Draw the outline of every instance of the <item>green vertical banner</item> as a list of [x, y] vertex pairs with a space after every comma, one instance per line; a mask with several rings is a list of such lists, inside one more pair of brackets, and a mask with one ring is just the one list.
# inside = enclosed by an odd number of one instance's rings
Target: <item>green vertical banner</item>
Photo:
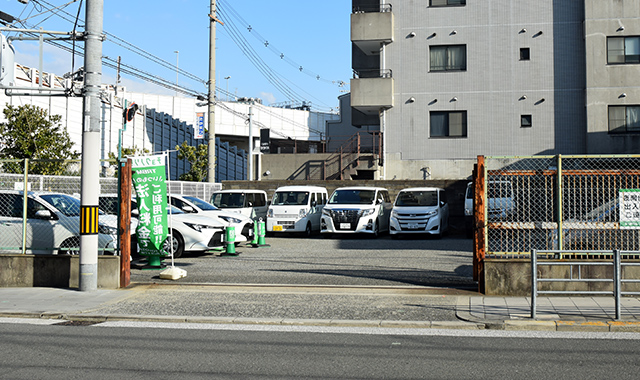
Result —
[[166, 155], [157, 155], [153, 156], [132, 157], [132, 180], [137, 195], [137, 199], [139, 215], [136, 233], [141, 255], [154, 256], [163, 256], [170, 255], [170, 252], [163, 252], [162, 247], [168, 233], [167, 202], [166, 171]]

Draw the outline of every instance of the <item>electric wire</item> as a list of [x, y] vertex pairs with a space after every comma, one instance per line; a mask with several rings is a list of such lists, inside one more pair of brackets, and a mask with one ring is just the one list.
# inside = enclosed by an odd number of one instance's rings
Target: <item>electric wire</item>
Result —
[[243, 53], [251, 62], [265, 77], [268, 81], [290, 100], [295, 101], [301, 101], [305, 98], [298, 94], [285, 84], [282, 81], [279, 77], [279, 75], [262, 60], [237, 28], [231, 19], [227, 15], [224, 9], [218, 9], [220, 17], [225, 23], [226, 28], [224, 30], [229, 32], [229, 34], [233, 41]]
[[282, 60], [301, 72], [317, 80], [330, 84], [338, 85], [339, 87], [343, 87], [348, 84], [341, 80], [329, 80], [314, 72], [306, 68], [302, 65], [289, 58], [284, 52], [278, 49], [264, 37], [243, 18], [241, 14], [234, 9], [226, 0], [220, 0], [218, 4], [221, 7], [228, 10], [229, 14], [240, 22], [248, 31], [254, 37], [263, 45]]
[[[121, 72], [168, 89], [199, 98], [206, 97], [206, 94], [178, 85], [159, 76], [144, 71], [129, 65], [120, 63]], [[120, 42], [116, 44], [141, 56], [168, 68], [173, 69], [178, 69], [168, 62], [131, 44], [107, 32], [103, 33]], [[78, 23], [80, 10], [82, 0], [76, 17], [61, 9], [79, 0], [73, 0], [63, 6], [48, 10], [54, 14], [66, 21], [74, 23], [74, 30]], [[63, 40], [59, 41], [50, 40], [44, 42], [71, 53], [75, 58], [75, 53], [84, 58], [84, 52], [75, 51], [75, 41], [71, 42]], [[270, 111], [265, 107], [261, 107], [261, 111], [281, 120], [308, 131], [320, 134], [321, 132]], [[232, 109], [218, 100], [215, 104], [222, 109], [246, 120], [248, 116]], [[104, 55], [101, 60], [106, 67], [117, 69], [117, 61]], [[35, 11], [38, 4], [41, 8], [40, 15], [49, 11], [42, 11], [47, 7], [39, 2], [54, 6], [45, 0], [33, 0]], [[179, 69], [182, 74], [196, 81], [207, 84], [207, 82], [184, 70]], [[292, 137], [272, 129], [272, 133], [288, 139]], [[216, 86], [216, 91], [235, 97], [235, 95]], [[15, 20], [26, 28], [35, 28], [22, 20]], [[291, 92], [291, 96], [295, 94], [292, 90], [288, 90], [288, 86], [280, 84], [285, 92]], [[273, 72], [254, 52], [253, 54], [269, 71]], [[267, 128], [263, 123], [256, 121], [256, 125], [262, 128]], [[250, 48], [246, 40], [242, 37], [239, 41]], [[301, 97], [292, 96], [296, 101]], [[66, 14], [69, 18], [65, 18], [61, 13]], [[234, 31], [240, 37], [236, 27]], [[36, 26], [40, 24], [45, 20], [41, 20]], [[33, 36], [37, 33], [28, 33]], [[250, 49], [247, 53], [252, 54]], [[274, 80], [278, 80], [274, 75]]]

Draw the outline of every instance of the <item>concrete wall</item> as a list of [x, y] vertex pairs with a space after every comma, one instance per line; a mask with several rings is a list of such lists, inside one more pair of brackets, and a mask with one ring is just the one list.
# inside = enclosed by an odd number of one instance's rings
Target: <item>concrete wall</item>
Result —
[[[3, 254], [0, 257], [0, 287], [43, 287], [66, 288], [79, 288], [79, 257], [66, 255], [37, 255]], [[119, 289], [120, 271], [120, 256], [102, 256], [98, 256], [98, 288], [111, 289]]]
[[[393, 71], [395, 106], [385, 112], [381, 119], [386, 141], [386, 163], [397, 162], [387, 168], [386, 178], [415, 178], [415, 168], [408, 175], [403, 165], [415, 161], [450, 159], [458, 160], [473, 159], [479, 155], [585, 154], [585, 60], [583, 33], [584, 3], [580, 1], [509, 1], [488, 0], [467, 2], [466, 6], [450, 7], [430, 7], [424, 3], [415, 1], [393, 3], [395, 40], [384, 47], [384, 68]], [[430, 138], [429, 121], [430, 111], [467, 111], [468, 136], [459, 138]], [[439, 45], [467, 45], [467, 67], [466, 71], [430, 72], [429, 48]], [[521, 128], [520, 115], [532, 115], [532, 128]], [[520, 60], [520, 48], [530, 48], [531, 60]]]
[[[531, 296], [531, 262], [527, 259], [484, 259], [485, 294], [491, 296]], [[603, 266], [546, 266], [538, 261], [538, 278], [579, 278], [579, 272], [583, 278], [602, 279], [613, 279], [613, 267], [603, 263], [611, 263], [611, 260], [602, 260]], [[554, 290], [559, 291], [612, 291], [612, 283], [597, 282], [593, 283], [579, 282], [538, 282], [538, 291]], [[622, 279], [640, 279], [640, 267], [626, 267], [622, 266]], [[622, 284], [622, 291], [640, 291], [640, 284]], [[589, 260], [592, 262], [600, 260]]]

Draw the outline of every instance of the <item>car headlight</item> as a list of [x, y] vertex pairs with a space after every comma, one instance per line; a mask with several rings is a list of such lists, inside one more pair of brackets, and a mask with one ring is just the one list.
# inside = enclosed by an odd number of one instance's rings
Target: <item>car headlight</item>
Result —
[[430, 218], [435, 216], [438, 215], [438, 211], [436, 210], [434, 210], [429, 212], [425, 215]]
[[298, 218], [299, 216], [299, 218], [303, 218], [307, 215], [308, 211], [307, 209], [303, 208], [299, 210]]
[[242, 222], [242, 220], [238, 218], [227, 216], [219, 216], [220, 218], [230, 224], [238, 224]]
[[366, 216], [374, 214], [375, 210], [376, 209], [366, 209], [361, 211], [361, 216]]
[[392, 210], [391, 217], [397, 218], [398, 216], [399, 215], [397, 210]]
[[117, 235], [117, 228], [109, 226], [103, 224], [99, 224], [98, 227], [98, 231], [100, 234], [111, 235]]
[[273, 218], [274, 214], [273, 209], [268, 209], [267, 216], [267, 217], [272, 218]]
[[333, 212], [329, 209], [325, 208], [322, 209], [322, 214], [330, 217], [332, 213]]
[[199, 232], [202, 232], [202, 230], [207, 229], [212, 229], [216, 228], [216, 227], [208, 225], [198, 224], [194, 223], [190, 223], [184, 222], [184, 224], [193, 229]]
[[470, 216], [473, 214], [473, 210], [471, 209], [466, 209], [465, 207], [464, 213], [465, 211], [465, 215]]

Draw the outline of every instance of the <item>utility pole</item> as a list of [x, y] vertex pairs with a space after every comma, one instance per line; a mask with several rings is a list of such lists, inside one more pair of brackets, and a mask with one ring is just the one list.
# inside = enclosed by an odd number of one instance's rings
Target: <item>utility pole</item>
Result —
[[249, 121], [248, 125], [249, 129], [249, 146], [248, 169], [248, 181], [254, 181], [254, 164], [253, 151], [254, 147], [253, 134], [253, 100], [249, 104]]
[[215, 162], [216, 158], [215, 153], [215, 91], [216, 85], [215, 74], [215, 55], [216, 33], [216, 22], [221, 22], [217, 19], [216, 12], [216, 0], [211, 0], [210, 5], [210, 12], [209, 16], [210, 20], [210, 46], [209, 69], [208, 108], [208, 182], [213, 183], [215, 182]]
[[103, 0], [86, 0], [85, 67], [83, 115], [81, 188], [80, 246], [79, 259], [79, 290], [84, 291], [97, 291], [98, 275], [98, 212], [100, 149], [100, 115], [101, 103], [99, 97], [101, 81], [101, 71], [103, 16]]

